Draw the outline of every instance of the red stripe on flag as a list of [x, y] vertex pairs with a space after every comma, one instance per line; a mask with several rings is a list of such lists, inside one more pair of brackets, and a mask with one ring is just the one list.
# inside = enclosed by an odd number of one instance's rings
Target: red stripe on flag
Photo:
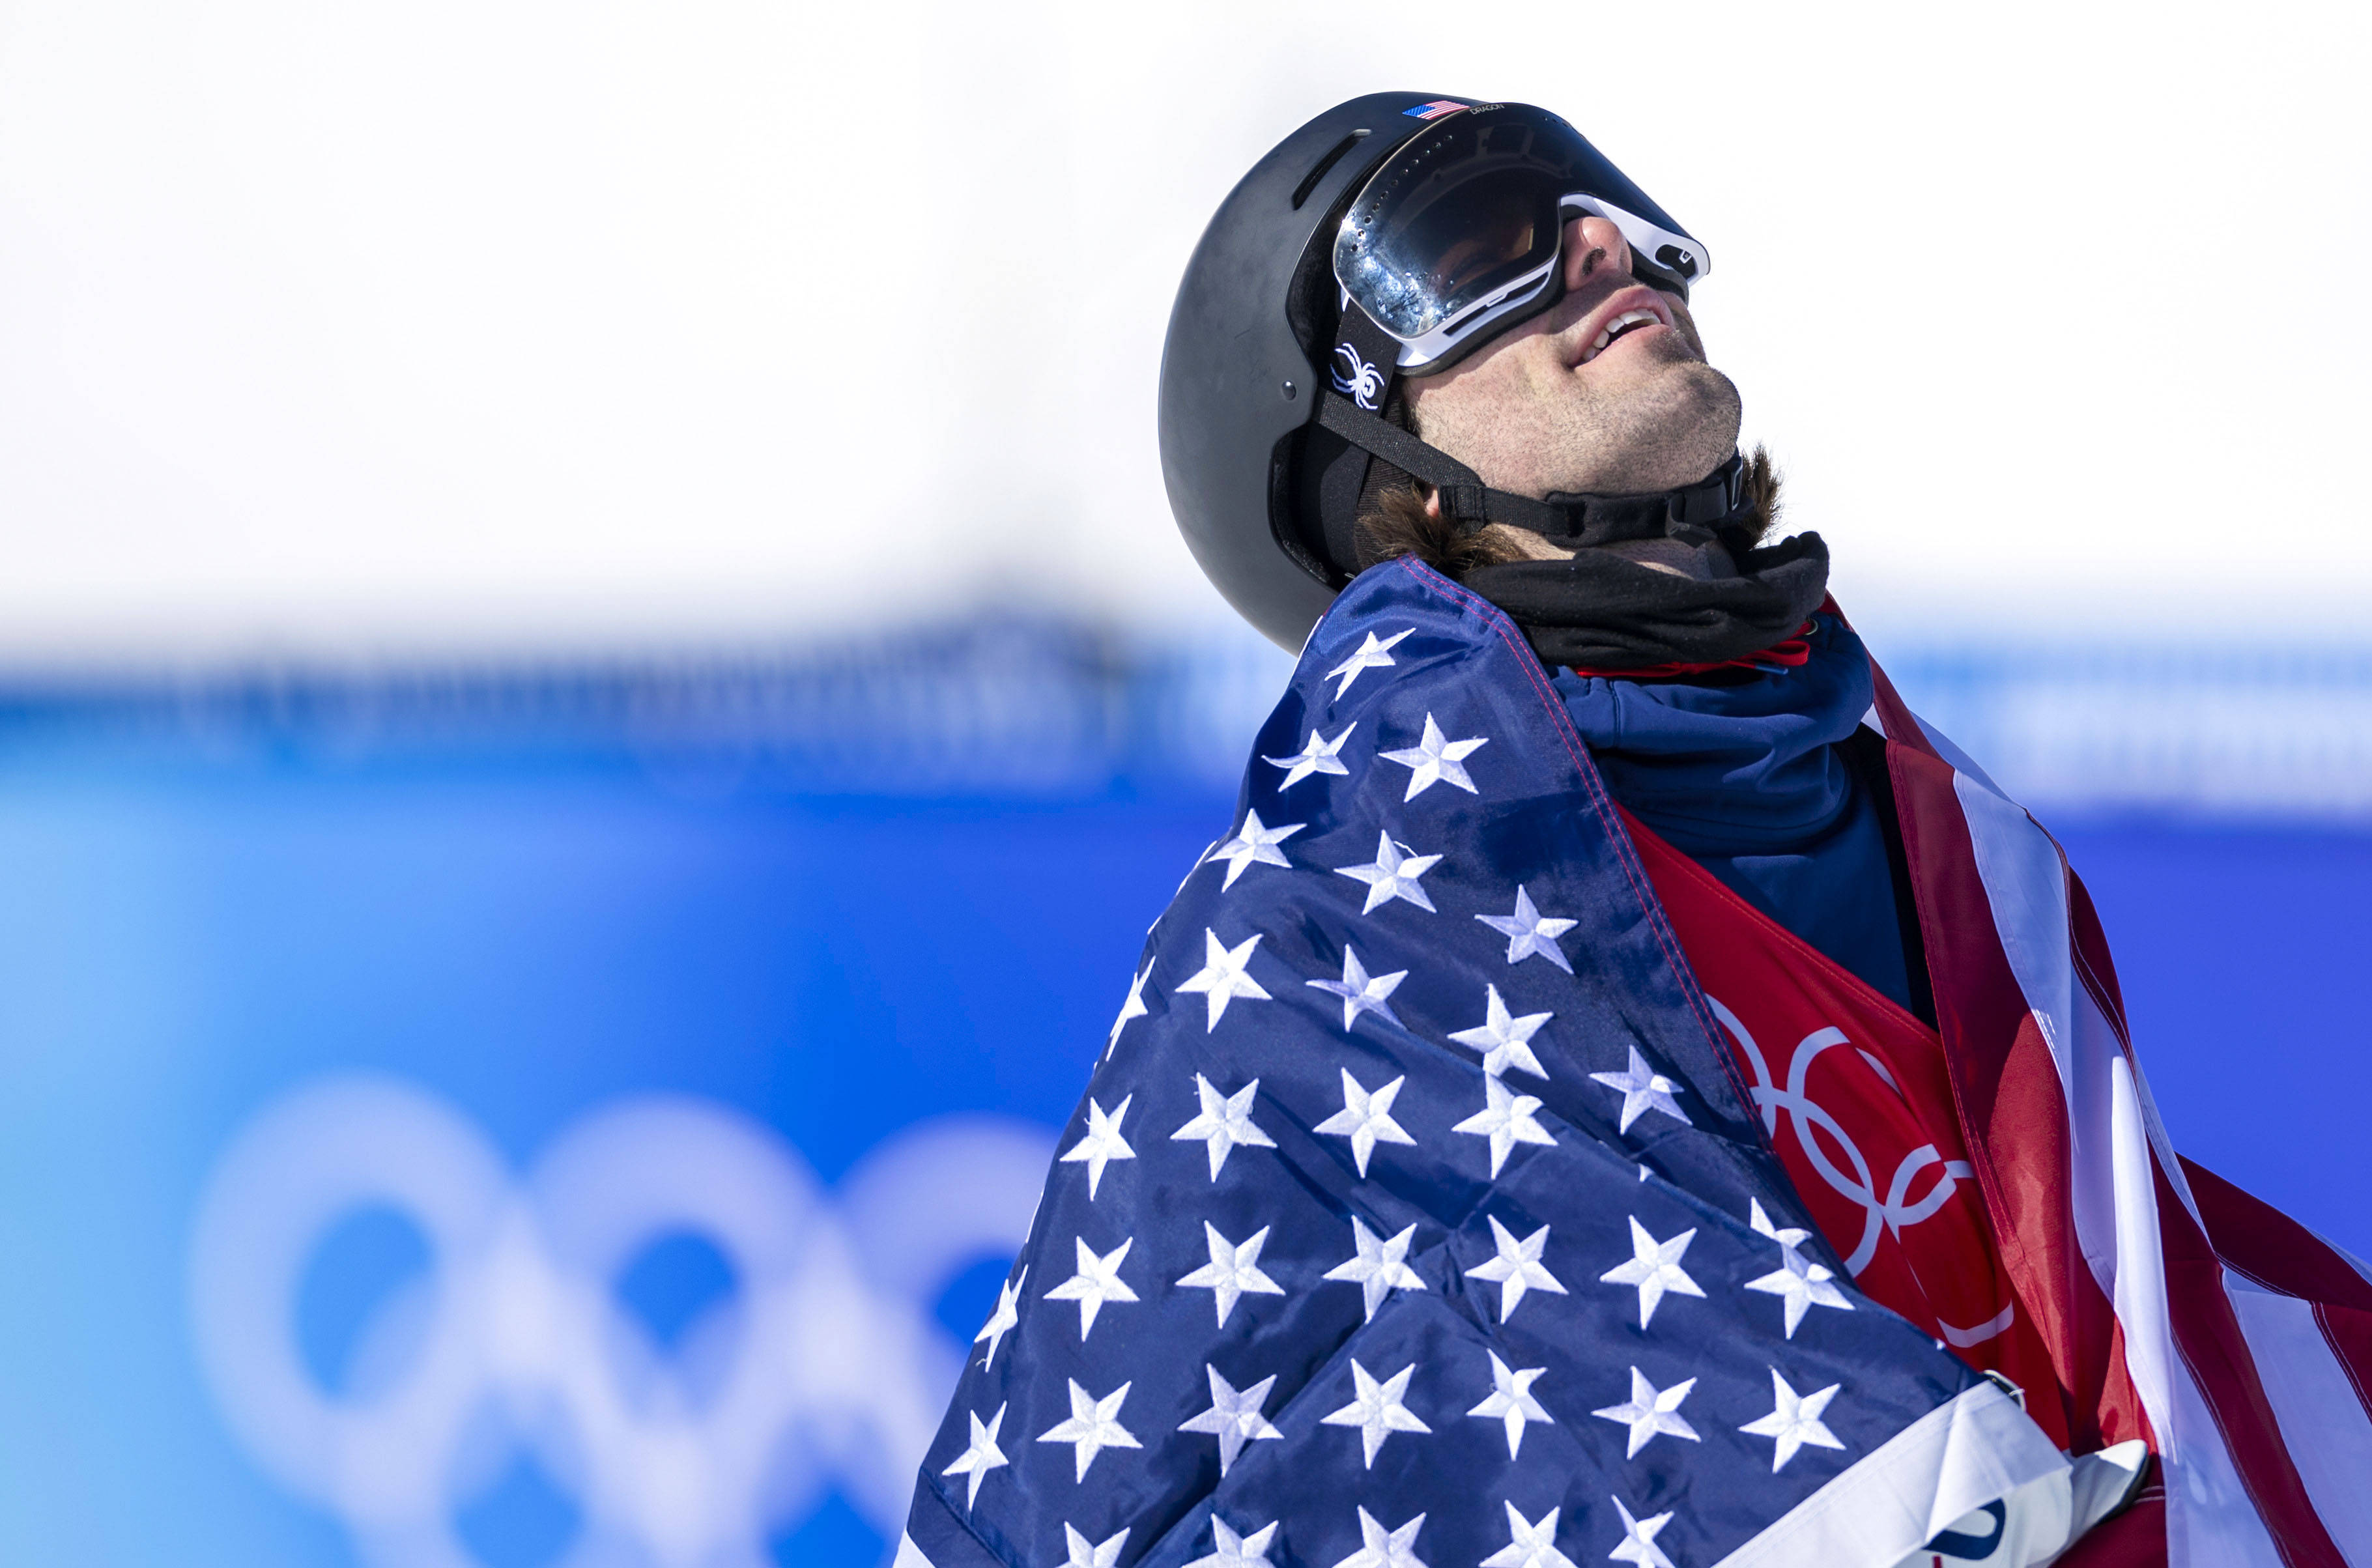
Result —
[[2372, 1312], [2319, 1303], [2314, 1312], [2327, 1342], [2350, 1377], [2356, 1398], [2372, 1411]]
[[1903, 702], [1885, 673], [1872, 657], [1871, 668], [1874, 684], [1874, 705], [1878, 712], [1889, 747], [1901, 746], [1927, 758], [1942, 761], [1940, 754], [1929, 740], [1923, 726]]
[[[1965, 1135], [2015, 1284], [2057, 1360], [2081, 1450], [2088, 1420], [2138, 1408], [2115, 1334], [2113, 1312], [2077, 1249], [2072, 1204], [2071, 1135], [2057, 1068], [2006, 955], [1951, 770], [1876, 665], [1872, 666], [1919, 921]], [[2223, 1265], [2151, 1149], [2149, 1156], [2158, 1213], [2158, 1237], [2115, 1237], [2119, 1249], [2158, 1244], [2165, 1267], [2169, 1320], [2178, 1352], [2211, 1412], [2239, 1478], [2289, 1568], [2343, 1568], [2343, 1560], [2308, 1496], [2285, 1446], [2223, 1283]], [[2131, 1060], [2113, 968], [2088, 895], [2069, 877], [2069, 963]], [[2354, 1343], [2358, 1325], [2342, 1320], [2337, 1334]], [[2133, 1434], [2101, 1432], [2110, 1442]]]
[[2180, 1160], [2206, 1225], [2209, 1242], [2227, 1264], [2267, 1288], [2315, 1303], [2315, 1317], [2333, 1354], [2348, 1376], [2356, 1398], [2372, 1417], [2372, 1283], [2328, 1243], [2294, 1219], [2185, 1157]]
[[2169, 1315], [2177, 1347], [2214, 1415], [2243, 1484], [2290, 1568], [2346, 1568], [2346, 1562], [2314, 1508], [2281, 1436], [2278, 1425], [2223, 1283], [2223, 1266], [2154, 1157], [2152, 1161], [2164, 1249]]
[[[2077, 1246], [2070, 1181], [2071, 1141], [2057, 1068], [2003, 950], [1953, 782], [1955, 771], [1935, 752], [1885, 676], [1874, 668], [1878, 708], [1890, 740], [1888, 754], [1922, 936], [1960, 1121], [2007, 1272], [2024, 1310], [2048, 1347], [2061, 1387], [2054, 1390], [2027, 1389], [2029, 1411], [2061, 1445], [2086, 1452], [2148, 1432], [2124, 1423], [2142, 1410], [2115, 1339], [2114, 1313]], [[1892, 745], [1896, 735], [1921, 738]]]
[[[2131, 1057], [2131, 1039], [2121, 991], [2104, 931], [2087, 887], [2070, 865], [2067, 874], [2071, 931], [2078, 966], [2089, 971], [2096, 999]], [[2060, 857], [2065, 862], [2064, 846]]]
[[2215, 1251], [2234, 1267], [2271, 1289], [2308, 1299], [2372, 1312], [2372, 1281], [2368, 1281], [2317, 1235], [2287, 1215], [2185, 1156], [2179, 1156]]
[[[2312, 1282], [2340, 1301], [2372, 1301], [2372, 1283], [2366, 1282], [2305, 1227], [2178, 1155], [2205, 1229], [2182, 1203], [2153, 1148], [2151, 1155], [2166, 1264], [2169, 1318], [2176, 1344], [2216, 1421], [2238, 1471], [2286, 1562], [2344, 1562], [2306, 1491], [2262, 1387], [2257, 1365], [2223, 1282], [2227, 1263], [2274, 1288], [2317, 1299], [2319, 1290], [2299, 1290], [2283, 1281]], [[2069, 870], [2071, 933], [2076, 973], [2114, 1031], [2130, 1064], [2134, 1058], [2109, 946], [2089, 895]], [[2355, 1380], [2360, 1400], [2372, 1365], [2372, 1345], [2343, 1346], [2320, 1311], [2326, 1341]]]
[[2154, 1453], [2160, 1447], [2159, 1434], [2155, 1431], [2129, 1370], [2125, 1329], [2110, 1303], [2111, 1330], [2108, 1356], [2112, 1374], [2102, 1378], [2096, 1413], [2100, 1432], [2119, 1434], [2113, 1442], [2138, 1435], [2149, 1443]]
[[2087, 1532], [2066, 1553], [2055, 1561], [2052, 1568], [2165, 1568], [2169, 1561], [2165, 1495], [2162, 1484], [2154, 1477], [2138, 1498], [2122, 1513]]

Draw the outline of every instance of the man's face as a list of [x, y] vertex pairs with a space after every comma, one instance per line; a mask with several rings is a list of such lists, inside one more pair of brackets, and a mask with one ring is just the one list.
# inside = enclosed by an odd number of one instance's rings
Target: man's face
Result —
[[[1734, 451], [1740, 424], [1740, 401], [1733, 383], [1705, 362], [1702, 343], [1684, 303], [1635, 280], [1628, 244], [1611, 221], [1591, 215], [1566, 225], [1562, 257], [1565, 295], [1554, 308], [1518, 325], [1439, 376], [1413, 377], [1406, 383], [1423, 439], [1471, 467], [1490, 487], [1537, 498], [1553, 493], [1639, 494], [1673, 488], [1701, 480]], [[1622, 329], [1601, 344], [1610, 327]]]

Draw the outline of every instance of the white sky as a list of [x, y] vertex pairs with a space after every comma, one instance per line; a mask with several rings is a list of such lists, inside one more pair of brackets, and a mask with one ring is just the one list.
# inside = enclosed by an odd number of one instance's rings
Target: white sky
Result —
[[1266, 146], [1328, 103], [1381, 87], [1531, 99], [1563, 111], [1709, 244], [1717, 270], [1697, 296], [1709, 344], [1791, 477], [1791, 521], [1831, 540], [1841, 598], [1866, 625], [1970, 636], [2041, 620], [2355, 641], [2372, 585], [2362, 452], [2372, 325], [2361, 283], [2372, 219], [2371, 39], [2361, 6], [1285, 5], [362, 4], [0, 0], [0, 656], [16, 660], [588, 646], [796, 634], [993, 600], [1071, 605], [1169, 625], [1225, 615], [1173, 535], [1154, 453], [1154, 369], [1177, 273], [1216, 200]]

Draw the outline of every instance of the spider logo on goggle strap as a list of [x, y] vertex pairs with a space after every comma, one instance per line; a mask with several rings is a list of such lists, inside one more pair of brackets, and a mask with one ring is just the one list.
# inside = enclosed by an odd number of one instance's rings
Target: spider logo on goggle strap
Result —
[[1339, 344], [1333, 354], [1338, 366], [1331, 371], [1331, 385], [1337, 391], [1351, 397], [1359, 408], [1374, 412], [1386, 383], [1385, 373], [1376, 364], [1363, 360], [1352, 344], [1346, 342]]

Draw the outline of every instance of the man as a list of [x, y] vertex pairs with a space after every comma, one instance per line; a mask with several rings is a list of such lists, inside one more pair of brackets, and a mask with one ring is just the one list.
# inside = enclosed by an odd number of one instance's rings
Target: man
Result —
[[1162, 366], [1162, 450], [1174, 508], [1200, 563], [1238, 610], [1303, 658], [1255, 749], [1237, 817], [1156, 926], [1020, 1256], [923, 1469], [901, 1562], [914, 1567], [1573, 1568], [1573, 1564], [2327, 1563], [2370, 1561], [2372, 1283], [2341, 1253], [2171, 1153], [2140, 1085], [2097, 920], [2048, 837], [1895, 697], [1831, 601], [1817, 535], [1771, 542], [1777, 490], [1766, 461], [1738, 457], [1738, 393], [1707, 361], [1685, 305], [1705, 249], [1559, 119], [1531, 107], [1383, 93], [1340, 105], [1282, 143], [1228, 197], [1187, 269]]

